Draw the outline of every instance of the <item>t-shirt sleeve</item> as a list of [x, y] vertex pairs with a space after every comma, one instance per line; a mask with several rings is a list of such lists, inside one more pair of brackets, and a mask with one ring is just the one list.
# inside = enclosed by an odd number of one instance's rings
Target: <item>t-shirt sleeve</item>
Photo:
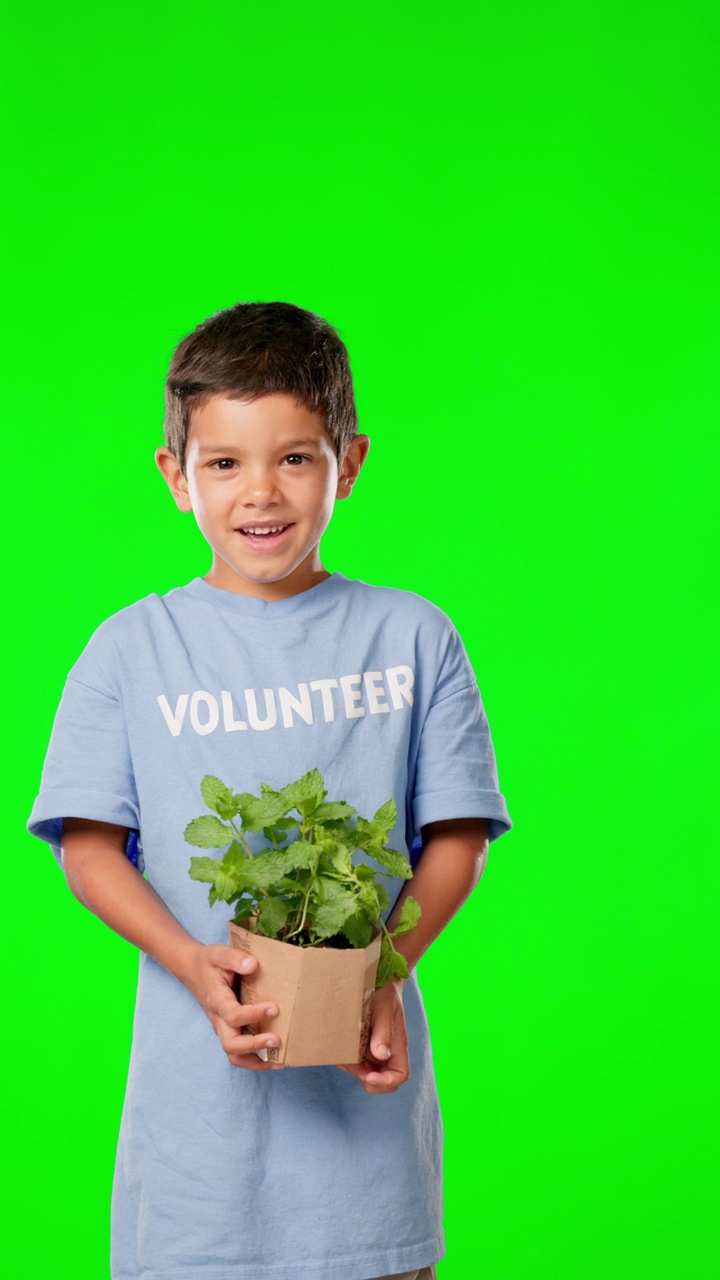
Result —
[[459, 635], [453, 628], [450, 634], [430, 703], [421, 731], [417, 755], [412, 811], [416, 835], [428, 823], [456, 818], [485, 817], [488, 821], [488, 839], [492, 842], [512, 827], [504, 796], [499, 789], [497, 768], [489, 725], [476, 680]]
[[40, 790], [28, 822], [28, 831], [49, 843], [59, 862], [63, 818], [71, 816], [112, 823], [136, 830], [140, 825], [139, 803], [134, 779], [123, 706], [108, 677], [86, 650], [70, 672], [56, 715], [42, 774]]

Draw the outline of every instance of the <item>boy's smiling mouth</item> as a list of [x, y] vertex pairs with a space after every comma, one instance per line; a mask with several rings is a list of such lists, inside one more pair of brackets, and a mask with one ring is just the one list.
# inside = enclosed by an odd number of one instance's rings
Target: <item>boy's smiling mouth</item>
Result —
[[243, 537], [252, 542], [274, 542], [281, 538], [293, 525], [286, 523], [265, 523], [259, 522], [240, 526], [237, 530]]

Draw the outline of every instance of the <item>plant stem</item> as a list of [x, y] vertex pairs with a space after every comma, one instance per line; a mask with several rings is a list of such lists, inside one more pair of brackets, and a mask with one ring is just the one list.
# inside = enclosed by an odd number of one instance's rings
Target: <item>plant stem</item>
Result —
[[244, 849], [246, 856], [252, 859], [254, 856], [242, 831], [237, 828], [232, 818], [230, 820], [230, 824], [236, 836], [238, 841]]
[[318, 871], [320, 860], [322, 855], [319, 851], [316, 862], [312, 870], [304, 900], [301, 918], [300, 922], [296, 928], [286, 935], [285, 941], [289, 941], [293, 937], [301, 933], [305, 925], [309, 903], [309, 899], [313, 884]]

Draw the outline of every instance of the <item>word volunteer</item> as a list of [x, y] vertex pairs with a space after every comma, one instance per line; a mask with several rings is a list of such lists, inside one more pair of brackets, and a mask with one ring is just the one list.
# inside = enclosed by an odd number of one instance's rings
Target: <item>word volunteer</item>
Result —
[[296, 693], [285, 687], [262, 689], [263, 706], [261, 711], [256, 689], [244, 689], [244, 707], [230, 690], [221, 690], [218, 697], [204, 689], [179, 694], [173, 707], [165, 694], [157, 695], [157, 702], [169, 732], [176, 738], [187, 727], [200, 735], [208, 735], [221, 728], [226, 732], [273, 729], [280, 722], [285, 729], [294, 728], [299, 721], [311, 726], [321, 714], [325, 723], [334, 722], [338, 710], [348, 719], [400, 711], [413, 705], [414, 670], [409, 666], [401, 665], [381, 671], [371, 671], [298, 683]]

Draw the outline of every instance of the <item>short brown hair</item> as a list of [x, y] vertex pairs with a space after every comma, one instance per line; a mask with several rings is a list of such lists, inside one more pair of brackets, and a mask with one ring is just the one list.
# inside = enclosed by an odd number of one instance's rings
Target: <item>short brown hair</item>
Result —
[[289, 393], [320, 417], [334, 444], [339, 461], [343, 462], [348, 446], [357, 432], [357, 416], [348, 353], [336, 330], [320, 316], [289, 303], [279, 302], [239, 303], [211, 316], [180, 341], [173, 354], [165, 384], [165, 441], [185, 471], [185, 456], [191, 413], [216, 394], [249, 401], [277, 392]]

